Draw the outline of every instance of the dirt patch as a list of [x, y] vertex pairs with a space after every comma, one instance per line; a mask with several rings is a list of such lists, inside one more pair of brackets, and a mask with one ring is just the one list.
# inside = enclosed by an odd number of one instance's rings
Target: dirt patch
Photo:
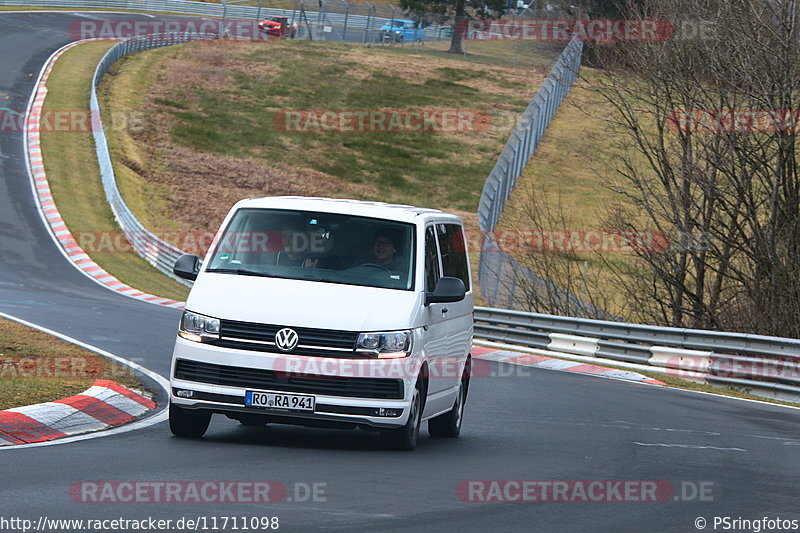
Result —
[[[411, 53], [389, 53], [377, 54], [368, 49], [357, 49], [349, 52], [349, 56], [361, 65], [368, 67], [373, 71], [387, 72], [410, 81], [432, 78], [447, 78], [446, 74], [442, 74], [442, 69], [450, 68], [456, 70], [474, 69], [474, 65], [465, 65], [462, 61], [445, 57], [433, 57], [429, 55], [415, 55]], [[531, 98], [544, 80], [546, 73], [536, 71], [489, 65], [481, 65], [482, 76], [459, 80], [461, 84], [477, 89], [483, 94], [492, 94], [520, 98], [520, 87], [527, 87]], [[365, 69], [360, 72], [362, 76], [369, 70]]]
[[268, 162], [261, 159], [229, 156], [205, 152], [176, 144], [170, 135], [176, 119], [158, 102], [168, 101], [175, 88], [180, 88], [193, 103], [200, 104], [193, 96], [195, 87], [222, 93], [230, 88], [233, 76], [238, 72], [264, 73], [275, 70], [274, 66], [241, 59], [236, 56], [251, 52], [256, 45], [247, 43], [194, 46], [191, 57], [177, 51], [163, 64], [144, 102], [144, 111], [147, 121], [143, 128], [130, 133], [145, 165], [139, 165], [126, 156], [120, 161], [150, 183], [165, 185], [169, 190], [170, 217], [179, 230], [215, 231], [232, 205], [243, 198], [282, 195], [327, 196], [343, 198], [365, 198], [375, 194], [374, 188], [368, 185], [348, 182], [311, 169], [285, 167], [280, 161]]
[[164, 158], [169, 171], [162, 173], [162, 180], [172, 188], [172, 206], [174, 210], [174, 219], [182, 230], [200, 230], [215, 231], [232, 205], [243, 198], [263, 196], [298, 195], [303, 196], [330, 196], [338, 198], [364, 198], [376, 193], [367, 185], [349, 183], [310, 169], [287, 169], [266, 166], [263, 161], [233, 158], [200, 152], [185, 147], [171, 146], [161, 150], [169, 154]]
[[437, 68], [441, 66], [438, 61], [432, 61], [428, 58], [411, 54], [398, 54], [384, 53], [376, 54], [372, 49], [359, 49], [350, 51], [349, 55], [361, 65], [373, 71], [385, 72], [412, 81], [427, 78], [433, 76]]

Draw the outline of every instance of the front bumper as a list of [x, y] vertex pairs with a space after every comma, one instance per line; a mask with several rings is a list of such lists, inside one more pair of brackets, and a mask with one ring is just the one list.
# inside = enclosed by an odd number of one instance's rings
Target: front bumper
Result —
[[[272, 420], [311, 425], [318, 421], [335, 422], [380, 428], [394, 428], [406, 424], [416, 377], [414, 359], [392, 360], [363, 360], [292, 356], [232, 349], [188, 341], [177, 337], [172, 363], [170, 399], [175, 404], [186, 409], [208, 410], [236, 417], [254, 415], [268, 417]], [[342, 390], [339, 394], [329, 392], [331, 387], [325, 387], [328, 392], [315, 392], [314, 385], [305, 385], [304, 390], [294, 390], [284, 382], [271, 385], [255, 381], [252, 386], [246, 383], [209, 383], [216, 380], [203, 377], [186, 379], [176, 375], [177, 362], [182, 360], [182, 365], [218, 366], [256, 372], [268, 371], [284, 378], [288, 375], [312, 376], [319, 383], [325, 384], [324, 379], [339, 382], [341, 378], [363, 378], [400, 381], [401, 389], [396, 398], [355, 396], [353, 391]], [[314, 395], [316, 407], [314, 412], [298, 411], [290, 412], [279, 410], [244, 406], [245, 393], [249, 391]], [[176, 391], [187, 391], [191, 391], [191, 397], [177, 396]], [[386, 410], [394, 410], [400, 416], [386, 416]]]

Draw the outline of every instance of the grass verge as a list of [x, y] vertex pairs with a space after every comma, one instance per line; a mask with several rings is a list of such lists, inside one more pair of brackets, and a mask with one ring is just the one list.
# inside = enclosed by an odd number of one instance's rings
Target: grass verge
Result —
[[[235, 186], [244, 178], [218, 172], [293, 170], [304, 172], [300, 180], [312, 182], [318, 177], [334, 180], [320, 188], [336, 192], [336, 185], [343, 185], [346, 193], [363, 198], [473, 211], [481, 188], [511, 128], [508, 116], [515, 117], [527, 104], [538, 86], [521, 73], [501, 68], [476, 67], [453, 59], [412, 56], [396, 49], [369, 49], [350, 45], [286, 41], [219, 44], [194, 44], [131, 55], [103, 88], [103, 99], [118, 110], [142, 109], [148, 119], [141, 130], [126, 138], [127, 131], [113, 132], [111, 143], [121, 167], [125, 166], [159, 188], [174, 168], [185, 168], [179, 179], [200, 178], [206, 187], [225, 182]], [[406, 132], [364, 131], [318, 132], [286, 131], [280, 117], [282, 112], [313, 109], [332, 111], [445, 109], [488, 114], [489, 128], [482, 123], [448, 131]], [[154, 225], [170, 219], [159, 205], [149, 206], [136, 215]], [[269, 184], [255, 181], [239, 188], [246, 193], [271, 193]], [[208, 201], [207, 189], [188, 192], [195, 206]], [[184, 152], [175, 162], [174, 150], [189, 149], [196, 157]], [[260, 168], [243, 164], [244, 159]], [[128, 189], [139, 188], [139, 181]]]
[[[100, 177], [92, 135], [83, 120], [82, 127], [61, 127], [54, 122], [50, 128], [43, 125], [41, 134], [43, 158], [47, 175], [56, 204], [67, 226], [84, 249], [94, 261], [120, 280], [145, 292], [179, 300], [185, 299], [189, 289], [163, 275], [138, 256], [122, 247], [109, 246], [107, 238], [116, 239], [122, 236], [105, 197]], [[95, 67], [108, 48], [115, 43], [98, 42], [80, 45], [69, 50], [58, 60], [48, 80], [48, 95], [45, 101], [43, 117], [72, 116], [84, 113], [88, 118], [90, 84]]]
[[[283, 41], [200, 43], [163, 48], [133, 55], [119, 62], [102, 82], [100, 96], [104, 113], [139, 114], [144, 118], [137, 128], [114, 129], [107, 133], [120, 189], [136, 216], [148, 228], [161, 231], [214, 231], [233, 202], [245, 197], [287, 194], [330, 196], [403, 203], [443, 209], [462, 215], [469, 230], [477, 231], [476, 205], [484, 182], [517, 119], [544, 80], [544, 70], [528, 70], [453, 56], [428, 48], [377, 47], [287, 40]], [[444, 109], [484, 113], [489, 120], [473, 130], [414, 132], [317, 132], [287, 131], [276, 122], [282, 111], [307, 110], [348, 111]]]
[[[604, 222], [610, 207], [622, 199], [606, 185], [613, 179], [613, 159], [620, 155], [627, 140], [609, 126], [608, 106], [589, 85], [597, 74], [591, 68], [582, 68], [582, 77], [572, 89], [556, 113], [536, 151], [525, 168], [509, 198], [497, 228], [498, 232], [509, 232], [514, 235], [525, 231], [542, 232], [542, 241], [546, 240], [548, 233], [579, 235], [596, 234], [604, 229]], [[632, 311], [619, 288], [621, 273], [634, 268], [634, 253], [623, 246], [617, 248], [612, 241], [605, 241], [595, 250], [560, 252], [554, 249], [527, 252], [520, 248], [508, 250], [518, 261], [536, 271], [563, 261], [562, 265], [571, 264], [572, 275], [578, 272], [604, 310], [615, 316], [627, 318]], [[539, 214], [549, 212], [551, 218], [543, 217], [536, 219], [531, 215], [534, 205]], [[566, 280], [552, 279], [559, 286], [568, 286]], [[563, 266], [548, 271], [566, 273], [567, 269]], [[523, 241], [511, 239], [515, 243]]]
[[92, 385], [95, 379], [109, 379], [129, 388], [143, 390], [143, 385], [129, 368], [118, 364], [100, 355], [12, 321], [0, 319], [0, 410], [55, 400], [81, 393]]

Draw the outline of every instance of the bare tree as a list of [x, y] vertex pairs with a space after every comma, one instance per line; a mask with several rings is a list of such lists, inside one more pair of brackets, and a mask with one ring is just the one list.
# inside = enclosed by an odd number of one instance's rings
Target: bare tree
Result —
[[[598, 51], [598, 60], [609, 67], [595, 87], [613, 111], [612, 125], [627, 138], [626, 149], [620, 153], [606, 182], [619, 196], [619, 202], [609, 210], [605, 226], [612, 231], [644, 232], [657, 231], [672, 237], [672, 246], [662, 251], [638, 249], [636, 262], [616, 273], [629, 282], [621, 285], [642, 319], [677, 326], [721, 328], [800, 337], [800, 185], [798, 181], [796, 100], [800, 83], [800, 13], [796, 0], [653, 0], [628, 4], [627, 18], [668, 19], [677, 32], [664, 41], [618, 43]], [[687, 32], [686, 27], [695, 27], [702, 20], [702, 31]]]
[[615, 313], [623, 313], [623, 302], [613, 297], [609, 276], [604, 276], [597, 263], [596, 252], [586, 248], [587, 232], [570, 230], [569, 214], [559, 200], [548, 204], [540, 199], [547, 197], [547, 190], [539, 184], [527, 182], [517, 193], [527, 200], [518, 205], [508, 205], [504, 216], [505, 228], [495, 233], [494, 237], [500, 249], [513, 255], [518, 260], [518, 271], [500, 277], [506, 293], [512, 296], [513, 308], [552, 314], [604, 319], [614, 318]]

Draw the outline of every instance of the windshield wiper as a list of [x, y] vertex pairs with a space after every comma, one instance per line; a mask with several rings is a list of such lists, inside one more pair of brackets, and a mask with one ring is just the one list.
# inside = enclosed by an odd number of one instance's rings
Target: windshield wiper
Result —
[[243, 275], [249, 276], [264, 277], [274, 278], [281, 277], [275, 275], [246, 269], [238, 268], [208, 268], [207, 272], [221, 273]]
[[369, 287], [369, 285], [361, 285], [357, 283], [344, 281], [339, 281], [327, 278], [316, 276], [318, 277], [307, 276], [309, 277], [292, 278], [297, 279], [305, 281], [320, 282], [324, 283], [339, 284], [355, 286], [362, 286]]

